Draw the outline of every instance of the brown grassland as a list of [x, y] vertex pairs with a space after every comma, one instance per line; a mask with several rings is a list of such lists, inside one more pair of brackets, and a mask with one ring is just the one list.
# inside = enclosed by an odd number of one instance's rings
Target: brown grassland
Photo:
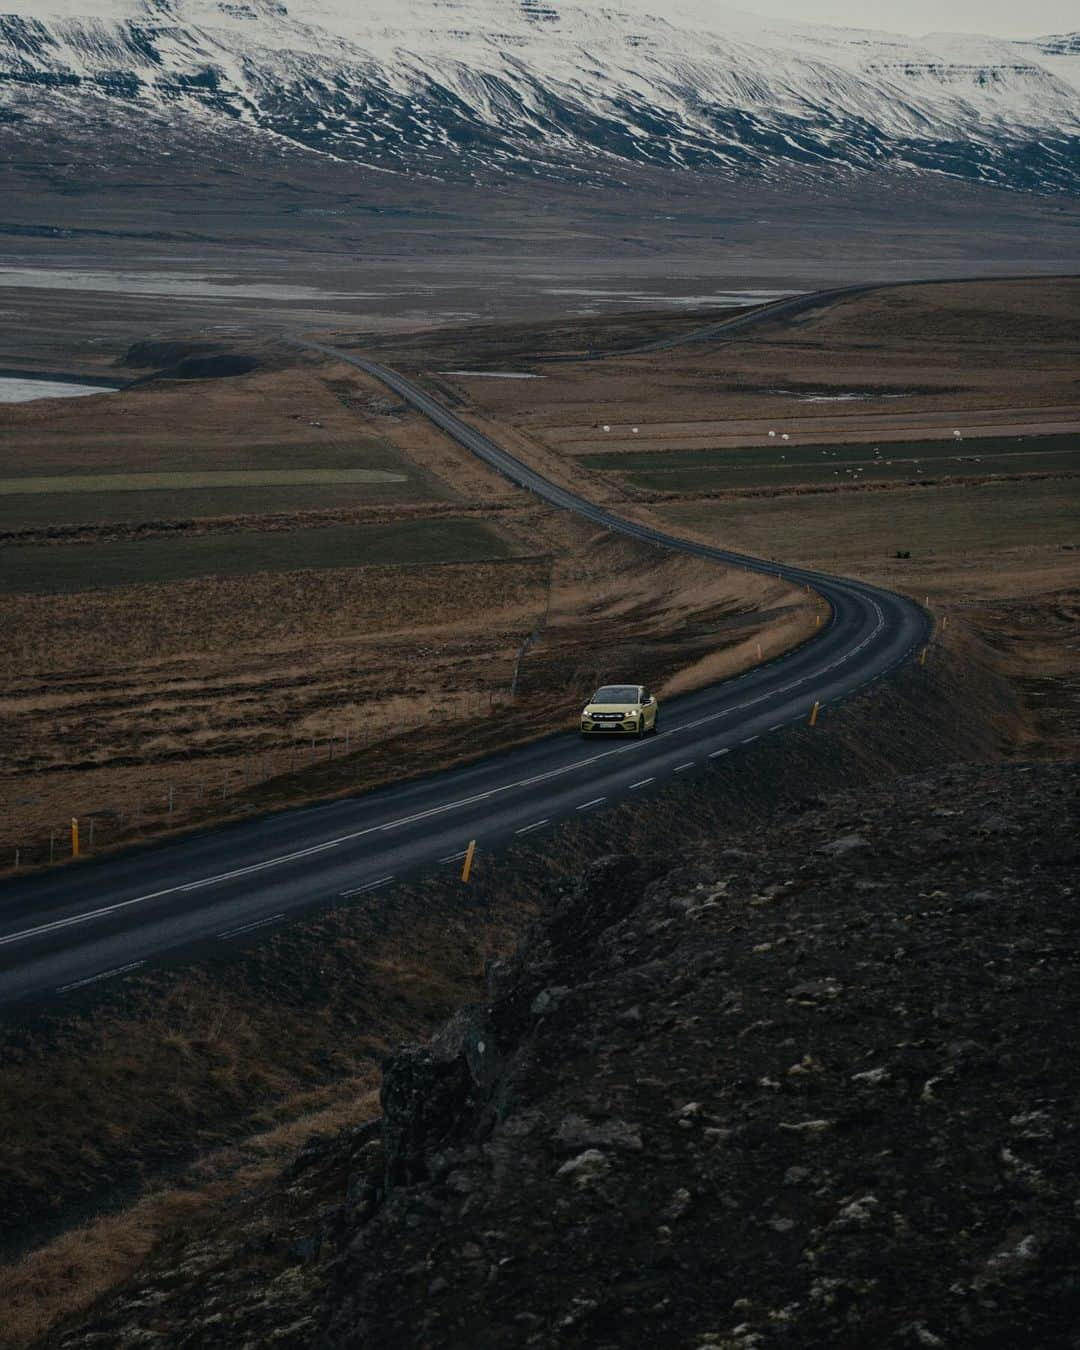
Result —
[[[0, 407], [0, 479], [81, 477], [91, 474], [341, 471], [350, 465], [405, 474], [400, 500], [377, 500], [370, 485], [322, 485], [313, 504], [304, 484], [146, 491], [80, 492], [21, 493], [0, 500], [32, 505], [18, 527], [1, 532], [0, 617], [6, 636], [0, 671], [0, 870], [63, 860], [67, 851], [66, 820], [78, 816], [84, 852], [313, 797], [349, 792], [566, 726], [588, 683], [637, 671], [657, 684], [698, 680], [755, 660], [758, 640], [772, 652], [806, 635], [812, 622], [801, 591], [602, 539], [552, 512], [542, 511], [357, 371], [283, 347], [259, 352], [255, 370], [235, 378], [146, 381], [114, 395]], [[537, 627], [545, 629], [522, 671], [528, 709], [509, 700], [518, 650]], [[630, 602], [621, 575], [629, 566], [638, 579]]]
[[[513, 368], [544, 376], [529, 383], [428, 375], [482, 425], [512, 425], [515, 446], [548, 474], [643, 520], [717, 544], [856, 574], [928, 600], [938, 614], [962, 618], [1000, 653], [1004, 667], [1045, 714], [1027, 744], [1034, 753], [1075, 753], [1080, 657], [1072, 637], [1080, 605], [1080, 551], [1076, 528], [1080, 438], [1080, 277], [912, 285], [873, 292], [723, 339], [647, 355], [572, 363], [517, 359]], [[418, 339], [410, 339], [399, 351], [418, 370], [427, 369]], [[497, 347], [490, 329], [475, 340], [477, 363]], [[455, 369], [470, 369], [470, 334], [463, 334]], [[673, 465], [707, 465], [664, 474], [665, 457]], [[448, 337], [440, 334], [434, 348], [442, 363]], [[990, 453], [980, 455], [977, 438], [989, 438]], [[387, 338], [387, 361], [399, 354]]]

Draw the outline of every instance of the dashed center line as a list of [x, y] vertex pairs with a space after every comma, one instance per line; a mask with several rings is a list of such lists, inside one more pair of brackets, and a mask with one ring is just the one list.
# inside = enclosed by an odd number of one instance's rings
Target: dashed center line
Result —
[[546, 818], [514, 831], [516, 835], [524, 835], [540, 828], [548, 824], [549, 820]]
[[246, 933], [283, 921], [286, 917], [282, 912], [275, 915], [227, 930], [217, 933], [218, 938], [228, 938]]
[[675, 768], [673, 772], [677, 773], [682, 772], [694, 767], [695, 763], [694, 761], [690, 761], [677, 766]]
[[575, 809], [578, 811], [582, 811], [598, 805], [606, 801], [606, 797], [601, 796], [579, 805]]
[[446, 856], [439, 859], [439, 864], [445, 864], [461, 860], [466, 858], [467, 850], [460, 851]]
[[655, 781], [655, 777], [649, 777], [629, 785], [629, 790], [631, 790], [642, 787]]
[[712, 752], [708, 756], [709, 759], [716, 758], [728, 754], [730, 751], [730, 747], [725, 747]]
[[754, 735], [743, 739], [740, 743], [744, 745], [749, 744], [759, 739], [759, 735]]
[[393, 875], [388, 875], [360, 886], [340, 893], [342, 898], [346, 898], [360, 894], [377, 888], [386, 885], [394, 880]]

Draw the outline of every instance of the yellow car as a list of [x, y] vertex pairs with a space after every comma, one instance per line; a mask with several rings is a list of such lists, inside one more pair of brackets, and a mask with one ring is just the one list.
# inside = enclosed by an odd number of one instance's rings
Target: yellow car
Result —
[[597, 734], [631, 734], [640, 737], [657, 730], [659, 706], [654, 696], [645, 687], [632, 685], [610, 685], [599, 688], [583, 709], [580, 728], [582, 736]]

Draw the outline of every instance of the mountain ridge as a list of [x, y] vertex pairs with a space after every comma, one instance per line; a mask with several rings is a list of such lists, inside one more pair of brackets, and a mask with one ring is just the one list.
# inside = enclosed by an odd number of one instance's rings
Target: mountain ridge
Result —
[[913, 39], [875, 31], [782, 24], [685, 0], [659, 19], [637, 0], [593, 10], [552, 0], [372, 0], [361, 16], [337, 0], [0, 0], [0, 126], [16, 149], [84, 144], [93, 136], [107, 167], [110, 136], [167, 158], [176, 139], [232, 144], [235, 154], [253, 146], [408, 174], [481, 181], [521, 175], [601, 184], [640, 164], [725, 178], [832, 180], [883, 170], [907, 176], [939, 175], [1017, 190], [1073, 194], [1080, 185], [1080, 34], [1053, 35], [1020, 42], [950, 34]]

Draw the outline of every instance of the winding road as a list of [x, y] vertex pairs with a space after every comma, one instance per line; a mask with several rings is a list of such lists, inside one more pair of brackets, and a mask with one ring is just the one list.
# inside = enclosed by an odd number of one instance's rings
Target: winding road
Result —
[[[246, 940], [315, 907], [375, 891], [437, 867], [456, 868], [470, 838], [487, 847], [541, 834], [568, 820], [705, 769], [710, 762], [806, 719], [815, 701], [832, 704], [886, 675], [927, 641], [929, 617], [912, 601], [865, 584], [717, 549], [675, 537], [613, 514], [542, 477], [402, 375], [371, 361], [315, 342], [301, 345], [353, 364], [389, 387], [465, 447], [525, 490], [595, 523], [654, 545], [810, 585], [830, 603], [833, 614], [820, 633], [795, 650], [717, 685], [665, 702], [660, 734], [640, 741], [582, 743], [576, 735], [560, 734], [422, 779], [309, 808], [287, 811], [9, 882], [0, 891], [0, 1006], [61, 999], [164, 957]], [[798, 310], [808, 308], [812, 297], [798, 297]], [[817, 294], [818, 303], [842, 291]]]

